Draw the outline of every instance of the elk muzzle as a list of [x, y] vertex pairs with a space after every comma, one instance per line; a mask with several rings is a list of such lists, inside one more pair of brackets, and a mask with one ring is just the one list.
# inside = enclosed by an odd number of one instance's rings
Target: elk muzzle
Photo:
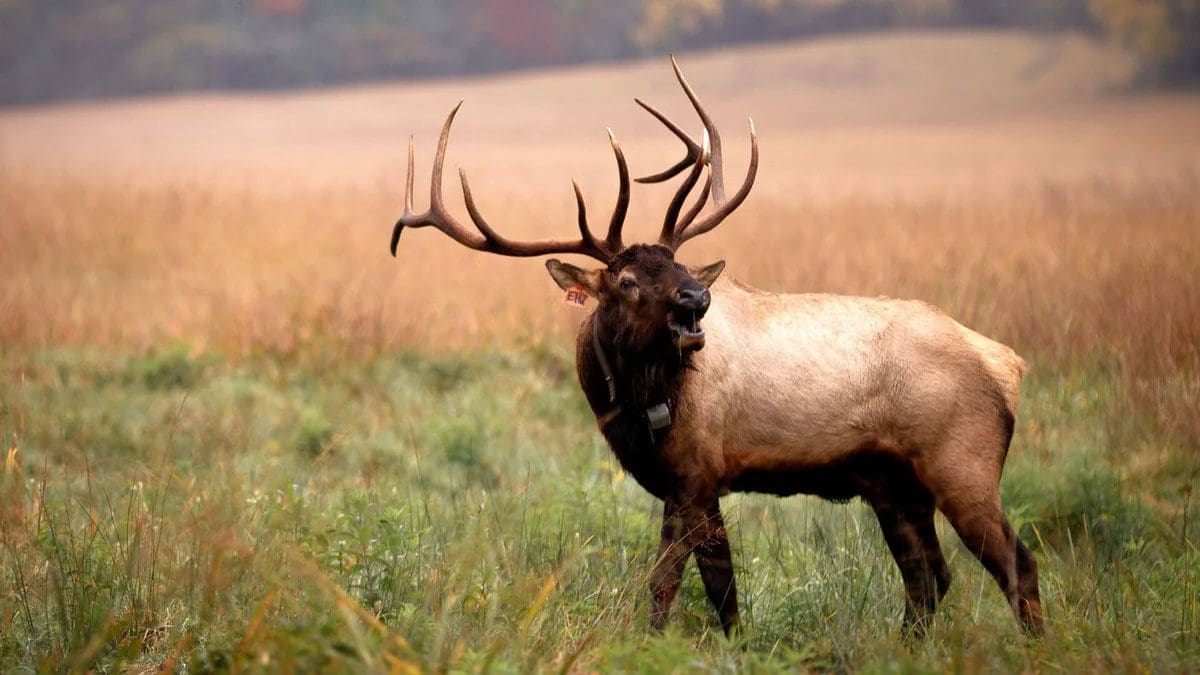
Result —
[[684, 283], [672, 293], [672, 311], [667, 325], [672, 332], [676, 346], [681, 350], [698, 350], [704, 346], [705, 334], [699, 323], [711, 304], [711, 295], [708, 289], [702, 286], [699, 282]]

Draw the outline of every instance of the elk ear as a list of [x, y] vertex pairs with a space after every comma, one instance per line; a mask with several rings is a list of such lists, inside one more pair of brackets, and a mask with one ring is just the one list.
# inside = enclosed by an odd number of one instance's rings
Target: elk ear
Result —
[[690, 274], [706, 288], [711, 286], [721, 274], [726, 265], [725, 261], [721, 260], [714, 263], [701, 267], [689, 267]]
[[576, 266], [553, 259], [546, 261], [546, 267], [554, 281], [564, 290], [577, 286], [581, 286], [592, 296], [600, 295], [601, 279], [602, 270], [585, 270]]

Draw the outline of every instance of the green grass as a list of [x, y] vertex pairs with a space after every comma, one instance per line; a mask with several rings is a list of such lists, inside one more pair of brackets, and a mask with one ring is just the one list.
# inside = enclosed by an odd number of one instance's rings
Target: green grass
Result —
[[657, 544], [659, 505], [616, 467], [579, 394], [569, 356], [552, 349], [430, 357], [406, 354], [361, 358], [318, 347], [233, 360], [176, 346], [140, 356], [78, 351], [0, 354], [0, 442], [7, 457], [0, 490], [0, 670], [149, 670], [165, 663], [197, 670], [220, 669], [531, 671], [594, 670], [771, 672], [796, 668], [901, 672], [1003, 670], [1200, 670], [1200, 502], [1192, 492], [1200, 465], [1197, 448], [1131, 411], [1122, 373], [1105, 362], [1036, 369], [1029, 378], [1003, 486], [1009, 517], [1038, 556], [1049, 632], [1040, 642], [1023, 639], [992, 580], [939, 521], [956, 580], [928, 639], [908, 645], [900, 638], [901, 583], [868, 508], [741, 494], [725, 499], [743, 603], [744, 632], [734, 641], [724, 639], [691, 566], [666, 635], [649, 633], [646, 578]]

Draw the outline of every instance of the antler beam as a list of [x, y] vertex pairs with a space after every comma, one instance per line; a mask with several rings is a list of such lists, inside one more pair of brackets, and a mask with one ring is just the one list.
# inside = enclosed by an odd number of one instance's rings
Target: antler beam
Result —
[[628, 207], [630, 192], [628, 167], [623, 154], [611, 130], [607, 132], [617, 161], [620, 186], [617, 200], [605, 239], [601, 240], [593, 235], [587, 222], [585, 206], [578, 186], [574, 185], [577, 202], [580, 236], [579, 240], [558, 240], [518, 241], [506, 238], [489, 225], [478, 209], [471, 193], [465, 170], [459, 170], [465, 205], [478, 233], [470, 231], [451, 215], [445, 206], [442, 194], [442, 177], [445, 154], [453, 121], [462, 104], [461, 100], [449, 114], [443, 126], [434, 160], [430, 189], [430, 206], [424, 213], [414, 213], [412, 209], [413, 175], [414, 166], [413, 143], [410, 137], [404, 206], [404, 212], [394, 226], [390, 246], [391, 254], [395, 256], [400, 236], [405, 227], [415, 228], [433, 226], [463, 246], [475, 250], [516, 257], [529, 257], [550, 254], [573, 253], [588, 256], [606, 263], [623, 248], [621, 233]]

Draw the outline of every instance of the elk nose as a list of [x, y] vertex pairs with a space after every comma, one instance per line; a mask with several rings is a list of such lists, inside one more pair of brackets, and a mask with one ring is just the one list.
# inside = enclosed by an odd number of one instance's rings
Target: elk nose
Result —
[[694, 312], [701, 315], [708, 309], [711, 300], [711, 296], [708, 289], [702, 287], [698, 288], [680, 288], [675, 291], [673, 299], [676, 305], [680, 308]]

